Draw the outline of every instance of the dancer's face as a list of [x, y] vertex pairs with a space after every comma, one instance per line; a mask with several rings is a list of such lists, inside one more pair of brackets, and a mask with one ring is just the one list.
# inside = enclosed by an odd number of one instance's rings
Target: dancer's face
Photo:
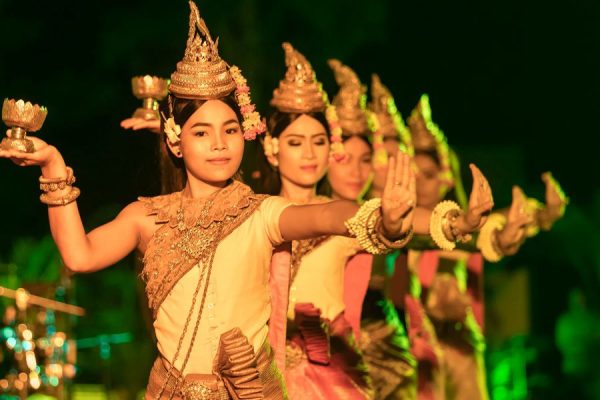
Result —
[[340, 162], [332, 161], [329, 166], [328, 179], [332, 190], [332, 194], [334, 198], [356, 201], [368, 180], [370, 174], [372, 170], [372, 165], [371, 161], [372, 157], [370, 146], [358, 137], [354, 136], [344, 142], [344, 149], [347, 156]]
[[313, 187], [326, 173], [328, 162], [330, 144], [325, 127], [316, 119], [307, 115], [301, 115], [282, 131], [278, 138], [279, 144], [279, 151], [275, 158], [282, 180], [287, 181], [302, 187]]
[[182, 157], [188, 174], [199, 180], [212, 184], [224, 182], [233, 177], [240, 167], [244, 149], [244, 139], [237, 115], [227, 104], [219, 100], [208, 100], [192, 114], [182, 127], [179, 148]]
[[416, 180], [417, 204], [422, 207], [431, 209], [435, 207], [443, 198], [447, 189], [441, 178], [441, 171], [440, 167], [431, 156], [423, 154], [416, 154], [414, 157], [414, 161], [417, 169]]

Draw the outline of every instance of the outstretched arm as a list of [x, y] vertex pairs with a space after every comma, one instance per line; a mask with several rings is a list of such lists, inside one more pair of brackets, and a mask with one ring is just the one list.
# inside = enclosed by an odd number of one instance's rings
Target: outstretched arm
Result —
[[[140, 242], [140, 223], [144, 215], [144, 211], [141, 203], [134, 203], [124, 209], [116, 219], [86, 234], [78, 209], [77, 205], [75, 201], [65, 205], [47, 207], [51, 231], [60, 253], [67, 268], [77, 272], [89, 272], [105, 268], [115, 263], [127, 255], [137, 247]], [[67, 176], [67, 168], [61, 155], [55, 147], [48, 145], [40, 139], [28, 137], [34, 141], [35, 151], [31, 153], [25, 153], [14, 150], [0, 150], [0, 157], [9, 159], [19, 166], [32, 166], [37, 165], [41, 167], [43, 178], [63, 178]], [[69, 195], [71, 189], [67, 185], [65, 189], [48, 192], [48, 198], [57, 200]]]
[[[291, 206], [285, 209], [280, 218], [280, 227], [283, 237], [287, 240], [298, 240], [325, 235], [350, 235], [344, 223], [354, 216], [359, 208], [353, 201], [333, 201], [328, 203], [298, 206]], [[399, 152], [397, 163], [394, 157], [390, 159], [386, 180], [386, 184], [381, 201], [382, 227], [385, 237], [393, 240], [406, 234], [412, 228], [413, 208], [416, 201], [415, 188], [415, 178], [410, 165], [410, 159], [408, 155]]]

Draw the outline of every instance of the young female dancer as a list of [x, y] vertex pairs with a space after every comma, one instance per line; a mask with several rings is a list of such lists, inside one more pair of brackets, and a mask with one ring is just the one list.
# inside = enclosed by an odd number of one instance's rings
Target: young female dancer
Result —
[[237, 68], [228, 66], [219, 56], [217, 48], [194, 3], [190, 2], [190, 29], [184, 57], [173, 74], [168, 99], [162, 106], [165, 168], [176, 191], [162, 196], [141, 199], [129, 205], [112, 221], [88, 233], [84, 229], [75, 201], [79, 194], [73, 173], [56, 148], [34, 137], [35, 152], [0, 151], [0, 156], [23, 166], [37, 165], [41, 167], [42, 202], [47, 204], [51, 230], [66, 266], [75, 272], [91, 272], [106, 268], [136, 249], [144, 254], [143, 278], [153, 316], [159, 354], [149, 378], [146, 398], [224, 399], [229, 398], [283, 398], [287, 395], [268, 340], [271, 305], [269, 265], [274, 246], [288, 240], [300, 240], [327, 235], [352, 235], [367, 246], [380, 249], [406, 236], [412, 225], [411, 173], [406, 160], [391, 163], [385, 192], [381, 200], [360, 209], [353, 203], [341, 201], [314, 205], [292, 205], [284, 198], [255, 195], [249, 187], [235, 179], [243, 156], [244, 139], [251, 140], [264, 129], [249, 97], [249, 89]]

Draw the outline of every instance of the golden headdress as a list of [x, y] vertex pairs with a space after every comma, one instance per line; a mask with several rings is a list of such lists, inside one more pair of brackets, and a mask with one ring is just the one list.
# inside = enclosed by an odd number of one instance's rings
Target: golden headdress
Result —
[[377, 133], [384, 137], [399, 138], [405, 150], [410, 154], [414, 153], [412, 146], [411, 136], [409, 131], [405, 124], [401, 115], [396, 106], [393, 96], [387, 87], [383, 85], [378, 75], [373, 73], [371, 87], [371, 101], [368, 105], [368, 110], [374, 114], [377, 120]]
[[311, 65], [302, 54], [292, 47], [291, 43], [285, 42], [282, 44], [285, 54], [285, 61], [287, 69], [284, 79], [281, 80], [278, 88], [274, 90], [273, 97], [270, 102], [272, 106], [283, 112], [298, 113], [319, 112], [324, 112], [328, 104], [326, 95], [322, 89], [321, 83], [317, 81], [315, 73]]
[[236, 84], [230, 73], [227, 63], [221, 59], [218, 53], [218, 40], [213, 40], [204, 21], [201, 17], [198, 9], [194, 2], [189, 1], [190, 9], [188, 38], [183, 60], [177, 63], [177, 69], [171, 76], [171, 84], [168, 90], [177, 97], [188, 99], [214, 99], [228, 95], [235, 89]]
[[445, 136], [441, 129], [434, 123], [431, 116], [432, 114], [428, 94], [423, 94], [408, 119], [408, 125], [411, 136], [413, 146], [415, 151], [433, 151], [437, 152], [440, 162], [443, 178], [450, 183], [454, 182], [450, 162], [450, 150]]
[[[235, 97], [243, 117], [242, 126], [245, 139], [252, 140], [259, 134], [264, 132], [265, 126], [250, 99], [250, 90], [244, 77], [236, 66], [230, 66], [218, 55], [218, 39], [214, 42], [208, 29], [194, 1], [189, 1], [190, 10], [188, 38], [183, 60], [177, 63], [176, 71], [171, 75], [171, 82], [169, 86], [169, 93], [179, 98], [208, 100], [221, 98], [230, 94], [235, 90]], [[165, 132], [172, 141], [177, 139], [181, 131], [180, 127], [170, 120], [173, 116], [169, 114], [169, 119], [165, 118]]]
[[363, 135], [369, 132], [369, 126], [366, 113], [366, 88], [362, 85], [355, 72], [347, 66], [335, 59], [330, 59], [328, 62], [334, 73], [336, 81], [341, 88], [334, 98], [333, 104], [336, 108], [340, 124], [345, 134], [356, 135]]
[[[281, 112], [294, 113], [324, 112], [329, 125], [331, 145], [330, 154], [334, 160], [342, 160], [345, 154], [342, 139], [342, 132], [335, 107], [330, 104], [326, 93], [322, 88], [322, 84], [316, 79], [316, 75], [311, 65], [302, 54], [295, 49], [290, 43], [284, 42], [282, 46], [284, 50], [287, 69], [284, 79], [280, 81], [279, 87], [274, 90], [270, 104]], [[270, 136], [268, 131], [263, 143], [265, 155], [270, 156], [278, 153], [278, 139]]]

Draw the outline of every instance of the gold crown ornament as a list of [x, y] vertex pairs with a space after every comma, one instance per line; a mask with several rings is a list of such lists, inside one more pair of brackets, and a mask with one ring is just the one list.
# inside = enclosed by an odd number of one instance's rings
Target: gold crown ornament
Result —
[[[190, 10], [188, 38], [183, 60], [177, 63], [176, 71], [171, 75], [171, 82], [169, 86], [169, 93], [177, 98], [209, 100], [222, 98], [235, 91], [235, 98], [243, 117], [242, 128], [245, 140], [252, 140], [259, 134], [265, 132], [265, 126], [250, 97], [250, 90], [239, 68], [235, 66], [230, 66], [220, 58], [218, 51], [218, 40], [213, 40], [204, 21], [200, 16], [200, 12], [193, 1], [189, 1]], [[168, 121], [174, 116], [170, 115], [165, 120], [166, 124], [173, 125], [172, 136], [178, 136], [179, 127]]]
[[136, 109], [132, 117], [147, 120], [154, 120], [159, 119], [158, 106], [158, 102], [164, 100], [168, 93], [169, 80], [154, 76], [146, 75], [144, 76], [135, 76], [131, 81], [133, 94], [137, 98], [143, 101], [142, 107]]
[[339, 123], [345, 134], [352, 135], [363, 135], [368, 133], [369, 129], [369, 124], [366, 112], [366, 89], [361, 83], [356, 74], [352, 69], [335, 59], [330, 59], [328, 63], [334, 73], [335, 79], [340, 88], [333, 100], [333, 105], [336, 107]]
[[285, 54], [285, 61], [287, 69], [284, 79], [281, 80], [278, 88], [274, 90], [270, 104], [282, 112], [295, 113], [324, 112], [328, 104], [327, 96], [322, 89], [322, 84], [317, 81], [315, 73], [311, 65], [302, 54], [292, 47], [290, 43], [286, 42], [282, 44]]
[[[330, 155], [335, 160], [342, 160], [345, 154], [342, 139], [342, 132], [335, 107], [330, 104], [327, 94], [322, 88], [322, 84], [317, 79], [314, 71], [307, 59], [288, 42], [284, 42], [282, 46], [285, 52], [286, 74], [274, 91], [270, 104], [281, 112], [304, 114], [312, 112], [324, 112], [329, 126], [331, 146], [330, 147]], [[277, 154], [278, 148], [278, 140], [269, 136], [265, 138], [265, 152], [266, 156]]]
[[411, 113], [408, 119], [408, 126], [411, 137], [413, 147], [415, 151], [435, 151], [438, 155], [441, 166], [442, 179], [446, 181], [451, 185], [454, 181], [451, 168], [450, 149], [446, 137], [441, 129], [433, 122], [431, 109], [428, 94], [423, 94], [415, 108]]
[[183, 60], [177, 63], [176, 71], [171, 76], [171, 83], [169, 87], [169, 92], [180, 98], [187, 99], [214, 99], [226, 96], [236, 88], [236, 84], [230, 73], [228, 64], [218, 54], [218, 39], [214, 41], [195, 3], [189, 0], [190, 11], [188, 37]]
[[32, 153], [35, 149], [32, 141], [26, 137], [28, 132], [35, 132], [41, 129], [46, 118], [48, 112], [46, 108], [23, 100], [5, 99], [3, 103], [2, 112], [2, 118], [4, 122], [9, 128], [7, 135], [0, 144], [0, 148], [4, 150], [14, 149], [23, 152]]
[[393, 97], [390, 91], [381, 81], [377, 74], [373, 74], [371, 85], [371, 101], [368, 105], [367, 109], [374, 113], [378, 121], [378, 132], [385, 138], [399, 138], [401, 143], [401, 148], [409, 154], [414, 154], [410, 132], [406, 126], [400, 113], [397, 108]]

